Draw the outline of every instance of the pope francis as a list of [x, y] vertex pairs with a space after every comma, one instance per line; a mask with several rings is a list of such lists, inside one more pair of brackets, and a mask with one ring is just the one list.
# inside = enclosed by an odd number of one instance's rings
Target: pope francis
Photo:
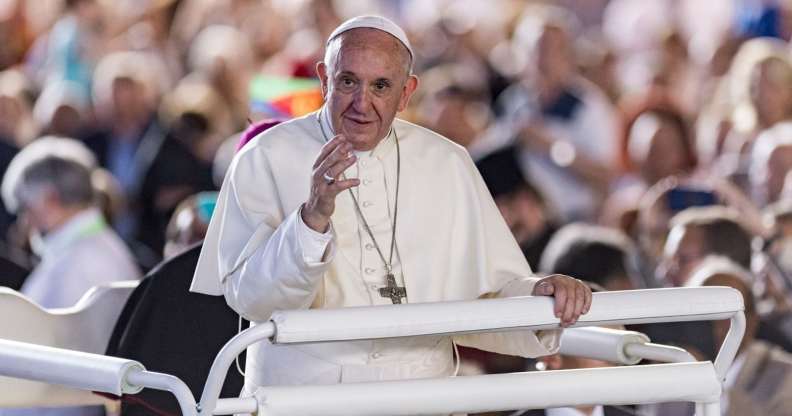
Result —
[[[253, 323], [266, 321], [274, 310], [335, 307], [460, 300], [499, 296], [542, 295], [555, 296], [555, 314], [568, 326], [590, 308], [591, 293], [581, 281], [559, 274], [541, 279], [531, 278], [531, 270], [500, 214], [465, 149], [431, 131], [395, 118], [396, 113], [405, 108], [419, 81], [412, 73], [413, 52], [405, 33], [391, 21], [377, 16], [360, 16], [344, 22], [329, 37], [323, 62], [316, 64], [326, 104], [318, 112], [278, 125], [255, 138], [238, 153], [225, 179], [203, 247], [191, 291], [224, 296], [231, 307]], [[553, 353], [559, 345], [559, 330], [455, 337], [421, 337], [391, 340], [285, 346], [263, 343], [249, 348], [244, 394], [252, 394], [259, 385], [333, 383], [445, 376], [454, 374], [454, 343], [507, 354], [533, 356]]]

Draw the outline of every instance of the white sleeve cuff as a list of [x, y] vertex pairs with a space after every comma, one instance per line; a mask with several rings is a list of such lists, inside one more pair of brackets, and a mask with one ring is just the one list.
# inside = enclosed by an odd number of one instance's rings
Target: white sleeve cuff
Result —
[[332, 242], [333, 236], [332, 224], [325, 233], [319, 233], [307, 226], [302, 219], [301, 213], [302, 207], [297, 216], [297, 227], [298, 241], [302, 254], [303, 259], [306, 264], [310, 266], [319, 265], [326, 261], [325, 256], [328, 246]]

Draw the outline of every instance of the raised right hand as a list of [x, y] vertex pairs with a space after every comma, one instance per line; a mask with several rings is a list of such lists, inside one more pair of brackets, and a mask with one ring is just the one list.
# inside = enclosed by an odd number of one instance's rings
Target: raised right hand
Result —
[[[356, 162], [356, 156], [351, 154], [352, 146], [343, 135], [337, 135], [323, 146], [313, 166], [312, 182], [309, 199], [304, 204], [301, 213], [303, 222], [312, 229], [318, 232], [323, 233], [327, 231], [331, 217], [335, 208], [335, 198], [340, 192], [359, 185], [359, 179], [339, 179], [340, 175]], [[332, 177], [333, 181], [326, 180], [325, 176]]]

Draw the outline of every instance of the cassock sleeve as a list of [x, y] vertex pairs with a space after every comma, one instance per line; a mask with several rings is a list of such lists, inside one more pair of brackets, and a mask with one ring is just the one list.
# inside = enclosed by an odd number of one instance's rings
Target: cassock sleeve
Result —
[[[482, 250], [479, 268], [479, 298], [530, 296], [538, 278], [533, 277], [532, 271], [476, 168], [469, 156], [464, 155], [466, 178], [472, 193], [468, 198], [469, 204], [474, 205], [478, 216], [476, 238], [483, 240], [478, 246]], [[472, 334], [454, 337], [457, 344], [502, 354], [530, 357], [554, 354], [560, 346], [561, 329], [544, 331], [521, 331]]]
[[218, 220], [219, 238], [218, 245], [220, 274], [225, 297], [229, 306], [245, 318], [254, 322], [266, 321], [274, 310], [307, 308], [311, 305], [320, 286], [322, 277], [333, 258], [335, 247], [330, 234], [310, 233], [302, 222], [299, 208], [289, 213], [280, 221], [283, 215], [277, 191], [264, 153], [251, 149], [251, 154], [243, 155], [232, 167], [221, 195], [224, 207]]

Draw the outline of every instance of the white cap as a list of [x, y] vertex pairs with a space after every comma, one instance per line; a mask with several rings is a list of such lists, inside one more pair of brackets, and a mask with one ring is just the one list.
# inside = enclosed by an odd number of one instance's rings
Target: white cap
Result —
[[399, 26], [390, 20], [381, 16], [368, 15], [366, 16], [358, 16], [350, 19], [344, 22], [333, 31], [328, 38], [327, 43], [344, 32], [358, 28], [370, 28], [379, 30], [387, 33], [399, 40], [407, 49], [412, 59], [414, 59], [414, 53], [406, 34]]

